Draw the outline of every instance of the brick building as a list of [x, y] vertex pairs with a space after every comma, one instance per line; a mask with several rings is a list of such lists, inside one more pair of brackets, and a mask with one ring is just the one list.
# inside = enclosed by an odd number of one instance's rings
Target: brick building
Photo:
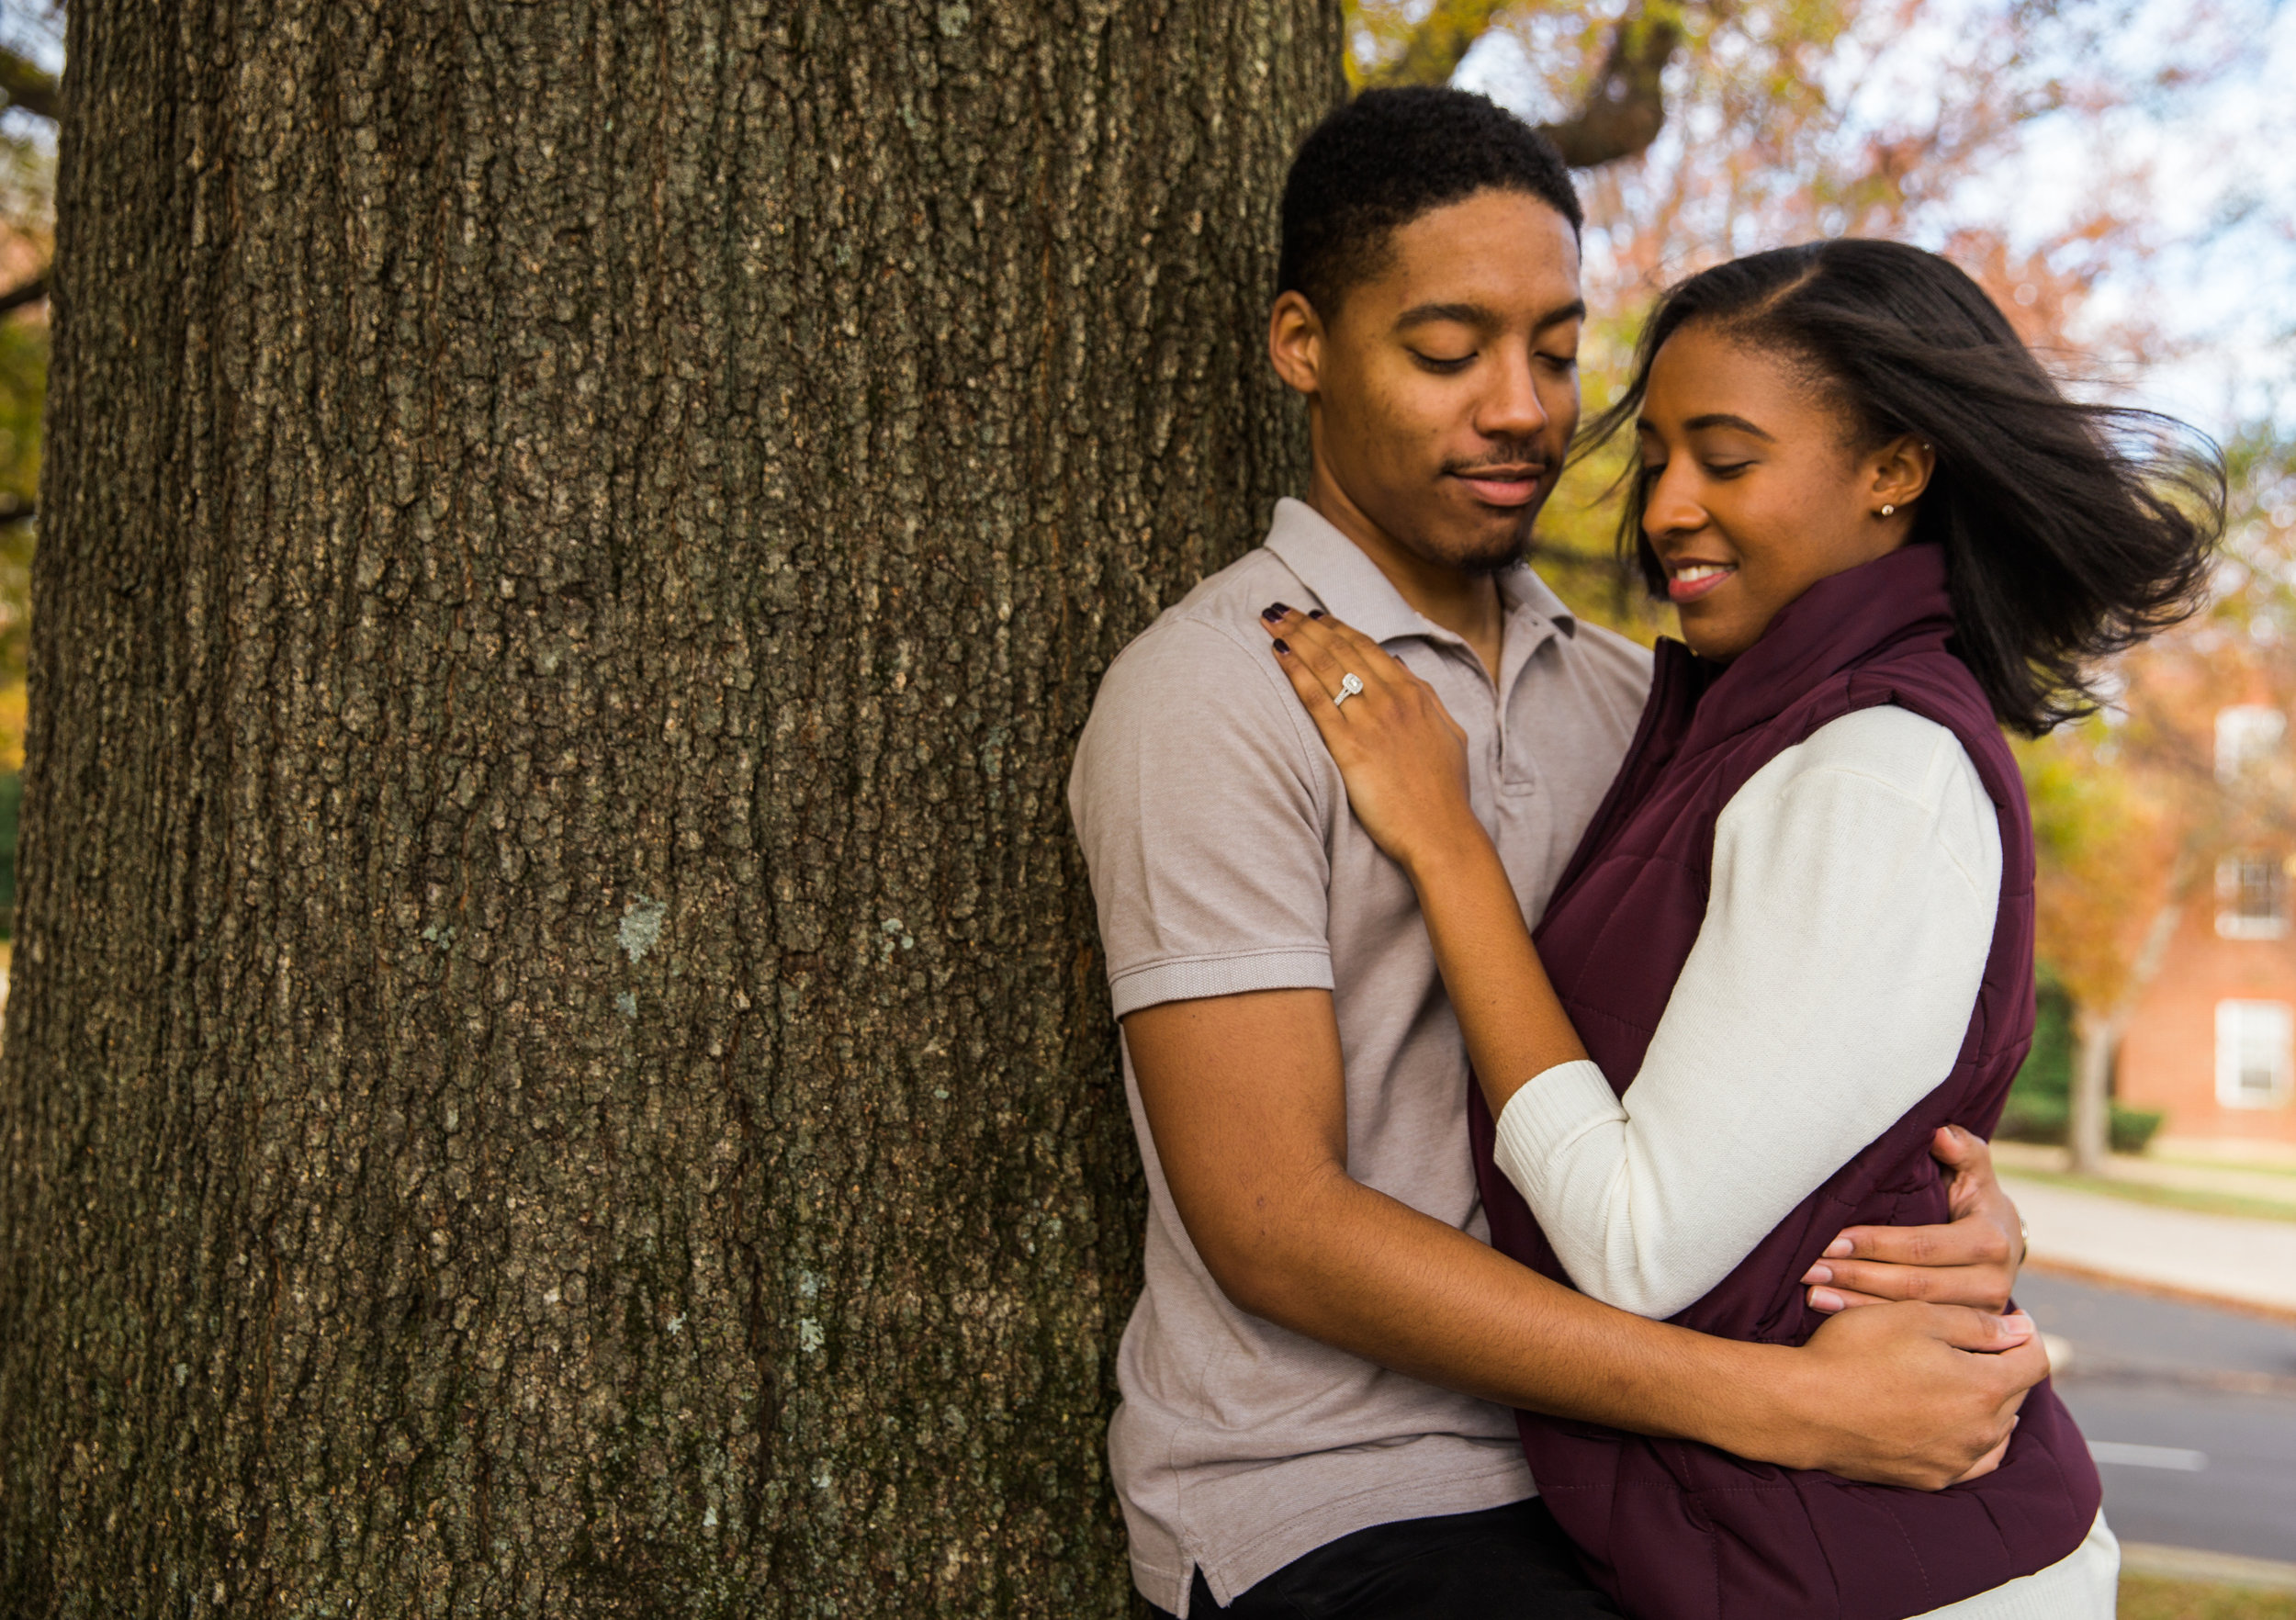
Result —
[[[2215, 863], [2212, 905], [2205, 894], [2184, 906], [2176, 931], [2133, 1012], [2115, 1065], [2116, 1095], [2124, 1105], [2166, 1112], [2165, 1131], [2178, 1137], [2296, 1144], [2296, 932], [2290, 924], [2290, 880], [2296, 850], [2258, 847], [2227, 853]], [[2215, 768], [2227, 785], [2282, 747], [2286, 718], [2277, 708], [2245, 703], [2217, 714]]]

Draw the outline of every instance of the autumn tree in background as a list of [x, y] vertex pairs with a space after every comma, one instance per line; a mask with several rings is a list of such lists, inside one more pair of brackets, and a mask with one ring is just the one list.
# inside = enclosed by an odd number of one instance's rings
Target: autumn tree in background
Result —
[[[2225, 861], [2245, 851], [2296, 845], [2296, 758], [2286, 746], [2296, 686], [2296, 448], [2273, 434], [2250, 433], [2228, 448], [2234, 503], [2216, 593], [2205, 613], [2124, 659], [2110, 714], [2026, 750], [2041, 861], [2040, 947], [2075, 998], [2076, 1056], [2069, 1142], [2077, 1168], [2100, 1170], [2109, 1146], [2111, 1077], [2123, 1031], [2184, 911], [2225, 903], [2217, 889]], [[2236, 707], [2268, 720], [2247, 746], [2222, 722]]]

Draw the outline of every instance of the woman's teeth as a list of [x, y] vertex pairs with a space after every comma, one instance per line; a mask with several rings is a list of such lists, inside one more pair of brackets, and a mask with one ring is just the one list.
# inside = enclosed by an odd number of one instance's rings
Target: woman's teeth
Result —
[[1667, 595], [1677, 604], [1696, 600], [1716, 589], [1736, 571], [1734, 566], [1715, 564], [1688, 564], [1671, 570]]

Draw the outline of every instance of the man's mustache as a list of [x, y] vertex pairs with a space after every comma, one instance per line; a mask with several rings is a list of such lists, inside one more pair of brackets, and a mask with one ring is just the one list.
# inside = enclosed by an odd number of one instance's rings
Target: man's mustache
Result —
[[1504, 471], [1514, 473], [1527, 472], [1534, 476], [1544, 476], [1552, 467], [1552, 458], [1542, 450], [1526, 449], [1486, 456], [1470, 461], [1446, 462], [1443, 470], [1448, 474], [1467, 475], [1480, 472]]

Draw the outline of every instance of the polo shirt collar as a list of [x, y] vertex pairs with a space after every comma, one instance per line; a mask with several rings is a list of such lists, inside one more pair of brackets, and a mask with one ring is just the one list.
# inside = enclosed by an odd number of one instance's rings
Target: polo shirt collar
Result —
[[[1424, 617], [1407, 602], [1367, 555], [1334, 525], [1298, 499], [1280, 499], [1266, 546], [1318, 597], [1322, 607], [1380, 644], [1401, 637], [1415, 637], [1464, 647], [1459, 637]], [[1575, 636], [1576, 616], [1529, 567], [1517, 565], [1495, 577], [1514, 641], [1516, 620], [1525, 613]]]

